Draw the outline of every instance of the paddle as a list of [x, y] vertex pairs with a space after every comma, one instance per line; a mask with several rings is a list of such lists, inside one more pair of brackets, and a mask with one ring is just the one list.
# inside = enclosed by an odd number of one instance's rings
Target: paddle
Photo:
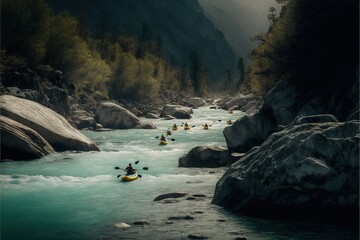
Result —
[[[173, 138], [170, 139], [171, 141], [175, 141], [175, 139]], [[159, 136], [155, 137], [157, 139], [159, 138]], [[169, 139], [169, 138], [168, 139]]]

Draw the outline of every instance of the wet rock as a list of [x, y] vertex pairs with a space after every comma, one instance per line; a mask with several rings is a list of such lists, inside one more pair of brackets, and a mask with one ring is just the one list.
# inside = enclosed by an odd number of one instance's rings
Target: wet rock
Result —
[[226, 222], [226, 220], [222, 219], [218, 219], [215, 221], [222, 222]]
[[229, 160], [229, 153], [227, 149], [227, 147], [219, 146], [209, 146], [207, 147], [203, 146], [199, 146], [194, 148], [187, 154], [188, 155], [179, 158], [179, 167], [213, 167], [211, 168], [225, 166], [228, 164]]
[[0, 103], [2, 110], [1, 114], [30, 128], [37, 132], [40, 135], [57, 151], [73, 150], [80, 151], [100, 151], [98, 147], [89, 139], [72, 126], [66, 119], [54, 111], [35, 102], [8, 95], [2, 95], [0, 98]]
[[171, 120], [176, 119], [176, 118], [170, 115], [165, 115], [164, 118], [164, 120]]
[[136, 221], [131, 224], [135, 225], [148, 225], [151, 223], [147, 220], [139, 220], [141, 221]]
[[156, 114], [152, 113], [147, 113], [145, 116], [145, 118], [151, 119], [155, 119], [159, 118]]
[[194, 218], [192, 216], [188, 215], [186, 216], [182, 216], [170, 217], [167, 219], [171, 221], [178, 220], [194, 220]]
[[244, 236], [241, 236], [234, 238], [234, 240], [246, 240], [248, 239]]
[[174, 222], [169, 220], [165, 220], [167, 221], [164, 223], [169, 224], [174, 224]]
[[204, 212], [202, 211], [193, 211], [195, 212], [191, 212], [191, 214], [204, 214]]
[[187, 193], [166, 193], [168, 194], [163, 194], [158, 196], [153, 200], [155, 201], [159, 201], [169, 198], [178, 198], [183, 197], [187, 195]]
[[135, 128], [141, 124], [140, 120], [133, 114], [128, 110], [114, 103], [109, 102], [106, 102], [98, 104], [96, 111], [96, 115], [95, 119], [102, 125], [106, 128], [119, 129], [128, 129]]
[[48, 154], [54, 153], [55, 151], [51, 145], [41, 136], [38, 133], [22, 124], [0, 115], [1, 145], [1, 160], [5, 159], [20, 160], [27, 160], [40, 158]]
[[114, 227], [121, 229], [128, 229], [132, 227], [128, 224], [123, 222], [118, 222], [120, 223], [116, 223], [115, 222]]
[[261, 99], [259, 96], [255, 96], [254, 94], [246, 94], [248, 95], [239, 94], [223, 104], [223, 108], [229, 111], [234, 110], [240, 110], [249, 114], [252, 113], [254, 113]]
[[189, 114], [193, 113], [192, 109], [190, 108], [179, 105], [167, 105], [165, 106], [164, 106], [160, 115], [160, 117], [164, 117], [167, 115], [169, 115], [174, 117], [178, 119], [190, 119], [191, 117], [191, 115]]
[[201, 106], [203, 106], [207, 103], [201, 98], [197, 97], [194, 97], [190, 98], [187, 100], [189, 105], [191, 105], [193, 107], [197, 108]]
[[217, 184], [212, 203], [223, 205], [237, 211], [256, 216], [280, 217], [310, 220], [315, 219], [321, 219], [341, 221], [351, 221], [357, 218], [359, 195], [358, 196], [359, 182], [358, 172], [359, 164], [359, 121], [343, 122], [327, 122], [295, 124], [279, 132], [273, 133], [259, 148], [254, 148], [238, 161], [231, 165], [227, 171]]
[[189, 197], [184, 200], [196, 200], [196, 198], [194, 197]]
[[188, 235], [188, 238], [191, 239], [210, 239], [206, 236], [202, 235], [193, 235], [192, 234]]
[[137, 129], [157, 129], [157, 127], [152, 123], [142, 123], [135, 128]]
[[200, 194], [195, 194], [191, 196], [198, 198], [202, 198], [206, 197], [206, 195]]
[[330, 114], [322, 114], [320, 115], [314, 115], [302, 117], [298, 117], [300, 118], [296, 119], [295, 124], [300, 125], [298, 124], [312, 123], [316, 123], [333, 122], [338, 122], [338, 121], [335, 116], [334, 116]]

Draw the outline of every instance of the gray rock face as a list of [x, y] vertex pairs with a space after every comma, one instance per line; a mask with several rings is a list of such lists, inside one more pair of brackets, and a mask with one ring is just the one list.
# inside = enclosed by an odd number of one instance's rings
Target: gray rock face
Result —
[[189, 99], [188, 100], [188, 104], [196, 108], [202, 106], [206, 105], [206, 102], [201, 98], [197, 97], [193, 97]]
[[160, 117], [164, 117], [168, 115], [172, 116], [178, 119], [190, 119], [191, 117], [191, 115], [189, 114], [193, 113], [192, 109], [190, 108], [179, 105], [166, 105], [162, 110]]
[[300, 122], [279, 132], [274, 133], [260, 146], [251, 150], [242, 158], [231, 166], [217, 184], [214, 196], [213, 203], [225, 206], [240, 212], [261, 216], [267, 215], [271, 217], [276, 217], [283, 212], [288, 217], [300, 218], [304, 217], [308, 219], [319, 217], [330, 218], [336, 218], [350, 220], [353, 216], [356, 220], [359, 207], [359, 121], [341, 122], [308, 123]]
[[79, 109], [71, 112], [71, 119], [78, 129], [89, 128], [96, 128], [96, 123], [94, 119], [93, 115], [84, 110]]
[[249, 116], [245, 116], [239, 120], [234, 122], [234, 124], [225, 128], [223, 133], [225, 137], [230, 152], [246, 152], [251, 149], [251, 148], [260, 144], [272, 133], [278, 130], [278, 125], [286, 125], [292, 121], [297, 115], [297, 98], [299, 95], [294, 86], [290, 86], [284, 82], [280, 82], [270, 91], [269, 91], [264, 100], [262, 107], [254, 114]]
[[200, 146], [193, 148], [187, 155], [180, 158], [179, 159], [179, 167], [211, 167], [209, 168], [218, 167], [222, 167], [227, 165], [229, 161], [229, 153], [226, 147], [220, 146], [209, 146], [207, 147], [203, 146]]
[[136, 116], [126, 109], [114, 103], [109, 102], [106, 102], [98, 104], [96, 111], [96, 115], [95, 119], [97, 119], [97, 122], [101, 124], [102, 126], [106, 128], [117, 129], [128, 129], [135, 128], [141, 124], [140, 120]]
[[52, 110], [35, 102], [8, 95], [2, 95], [0, 98], [1, 114], [32, 129], [42, 136], [55, 150], [60, 151], [70, 150], [87, 151], [99, 151], [99, 148], [89, 139], [82, 134], [67, 122], [66, 119]]
[[252, 94], [242, 95], [244, 94], [240, 94], [236, 96], [223, 104], [222, 107], [227, 110], [240, 110], [247, 113], [248, 114], [254, 113], [261, 99], [261, 98], [256, 96]]
[[42, 137], [38, 133], [27, 127], [4, 116], [0, 116], [1, 143], [1, 160], [5, 159], [20, 160], [28, 160], [40, 158], [48, 154], [54, 153], [55, 151], [49, 143]]

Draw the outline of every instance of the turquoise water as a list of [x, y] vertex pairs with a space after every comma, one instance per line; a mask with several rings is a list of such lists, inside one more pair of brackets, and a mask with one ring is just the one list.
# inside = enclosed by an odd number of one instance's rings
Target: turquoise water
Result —
[[[357, 232], [343, 227], [318, 224], [295, 223], [257, 219], [237, 215], [210, 203], [216, 182], [224, 174], [225, 168], [211, 169], [189, 168], [177, 168], [179, 158], [195, 146], [217, 144], [226, 145], [222, 132], [228, 119], [234, 120], [244, 115], [237, 110], [231, 115], [222, 110], [212, 110], [207, 107], [194, 110], [193, 118], [187, 122], [193, 127], [188, 132], [181, 129], [173, 132], [172, 139], [167, 146], [159, 146], [156, 137], [163, 133], [175, 123], [180, 125], [184, 120], [173, 121], [141, 119], [153, 123], [159, 128], [155, 130], [119, 130], [108, 132], [83, 131], [83, 133], [99, 145], [101, 152], [76, 153], [72, 152], [57, 153], [35, 161], [7, 162], [0, 164], [1, 200], [1, 239], [173, 239], [187, 239], [189, 234], [207, 236], [212, 239], [233, 239], [238, 236], [245, 236], [249, 239], [358, 239]], [[121, 182], [116, 175], [124, 173], [120, 170], [114, 170], [116, 166], [122, 167], [139, 160], [137, 166], [142, 177], [134, 182]], [[152, 201], [159, 195], [172, 192], [183, 192], [189, 194], [178, 202], [166, 203]], [[178, 220], [170, 224], [166, 223], [168, 217], [192, 215], [193, 220]], [[126, 230], [118, 228], [116, 224], [121, 222], [127, 223], [133, 226]], [[150, 221], [149, 225], [137, 226], [132, 223], [143, 219]], [[200, 194], [206, 196], [187, 201], [186, 198], [195, 194]], [[201, 126], [205, 122], [211, 125], [210, 130], [203, 130]], [[148, 166], [148, 170], [141, 169]]]

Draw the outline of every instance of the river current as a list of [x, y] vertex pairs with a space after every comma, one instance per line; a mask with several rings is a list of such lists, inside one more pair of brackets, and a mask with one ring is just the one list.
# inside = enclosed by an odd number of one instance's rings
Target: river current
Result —
[[[194, 147], [202, 145], [226, 145], [222, 130], [227, 126], [226, 121], [230, 119], [234, 121], [244, 115], [240, 110], [230, 114], [223, 110], [202, 107], [194, 110], [193, 118], [187, 121], [192, 128], [187, 131], [180, 128], [171, 135], [168, 145], [160, 146], [157, 138], [175, 123], [181, 125], [185, 120], [140, 119], [144, 121], [154, 123], [158, 129], [152, 130], [141, 130], [135, 129], [104, 132], [81, 131], [98, 145], [102, 152], [66, 152], [49, 155], [39, 160], [6, 162], [0, 164], [1, 201], [1, 240], [61, 239], [188, 239], [189, 235], [205, 236], [211, 239], [234, 239], [241, 236], [252, 239], [358, 239], [358, 232], [342, 226], [299, 222], [290, 222], [259, 219], [239, 215], [211, 203], [216, 183], [225, 171], [225, 168], [178, 168], [178, 159]], [[117, 176], [124, 173], [114, 167], [124, 167], [131, 162], [138, 170], [142, 177], [132, 182], [121, 182]], [[185, 197], [170, 201], [153, 201], [157, 196], [173, 192], [188, 193]], [[147, 220], [150, 224], [142, 225], [131, 224], [141, 220]], [[121, 222], [132, 226], [127, 229], [119, 228]], [[206, 122], [210, 125], [209, 131], [201, 128]], [[186, 218], [168, 221], [172, 217]]]

